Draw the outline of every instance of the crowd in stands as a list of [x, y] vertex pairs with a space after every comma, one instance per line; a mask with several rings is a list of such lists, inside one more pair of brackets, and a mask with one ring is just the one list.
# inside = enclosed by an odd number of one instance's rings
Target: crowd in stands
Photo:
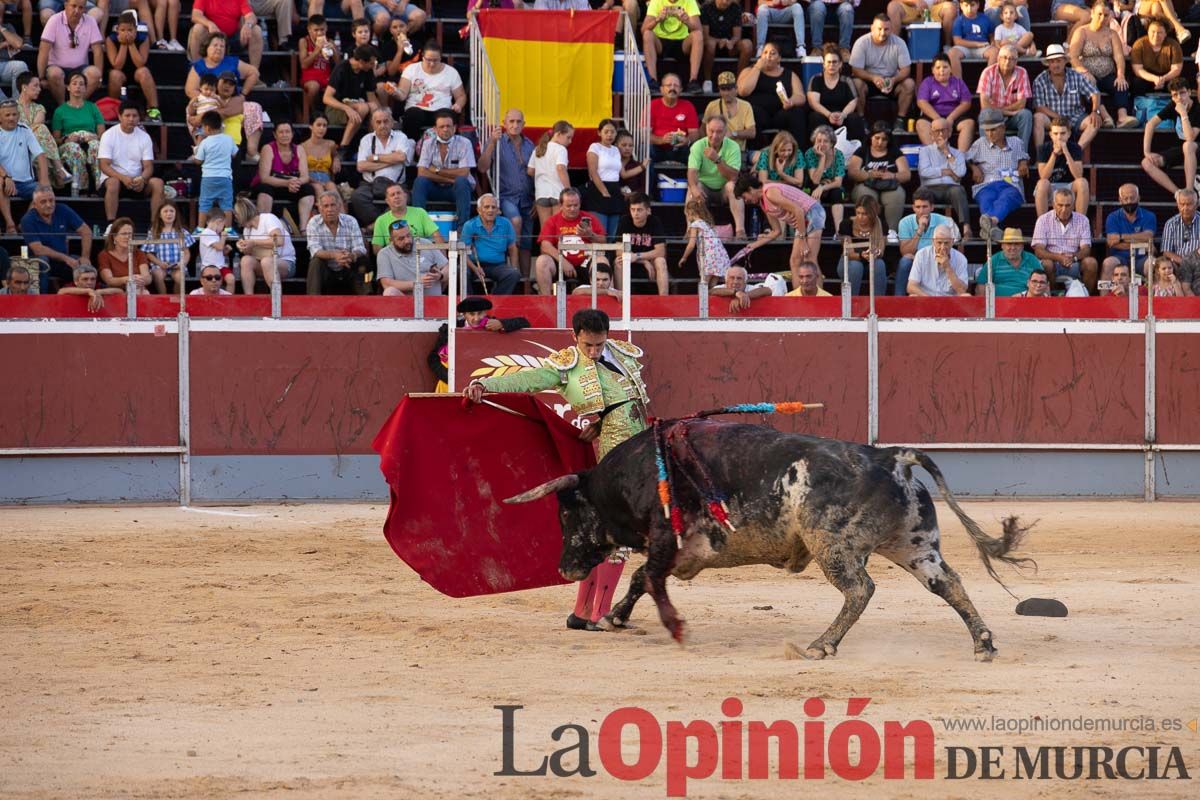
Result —
[[[487, 8], [623, 9], [640, 42], [651, 92], [648, 159], [634, 155], [634, 137], [619, 117], [599, 121], [583, 162], [571, 164], [573, 121], [560, 120], [534, 141], [520, 109], [509, 109], [490, 131], [470, 128], [461, 64], [448, 64], [424, 4], [403, 0], [342, 0], [343, 18], [326, 19], [322, 0], [196, 0], [182, 20], [179, 0], [41, 0], [36, 30], [28, 5], [0, 34], [0, 211], [7, 234], [23, 236], [29, 259], [0, 255], [7, 294], [58, 291], [97, 299], [109, 291], [168, 292], [199, 278], [194, 294], [252, 293], [298, 274], [306, 250], [305, 286], [311, 294], [440, 294], [449, 280], [446, 257], [421, 245], [445, 242], [452, 228], [464, 243], [471, 291], [551, 294], [560, 273], [582, 291], [617, 294], [623, 263], [586, 246], [631, 237], [635, 276], [662, 295], [695, 259], [696, 275], [739, 309], [766, 295], [820, 296], [825, 278], [846, 280], [853, 293], [965, 296], [992, 279], [998, 295], [1125, 294], [1142, 274], [1155, 296], [1200, 293], [1200, 226], [1195, 192], [1200, 109], [1184, 70], [1189, 18], [1167, 0], [1054, 0], [1048, 12], [1060, 41], [1038, 43], [1027, 0], [890, 0], [868, 18], [857, 0], [762, 0], [753, 7], [731, 0], [535, 0], [468, 0], [468, 18]], [[1143, 172], [1174, 197], [1177, 213], [1163, 220], [1141, 205], [1137, 183], [1121, 185], [1115, 197], [1097, 196], [1089, 148], [1106, 128], [1139, 129]], [[151, 51], [186, 56], [186, 109], [179, 119], [164, 120]], [[657, 178], [685, 176], [684, 227], [674, 231], [664, 222]], [[914, 62], [904, 32], [925, 20], [940, 28], [941, 46], [930, 61]], [[258, 97], [272, 88], [296, 88], [303, 104], [290, 118], [270, 117]], [[295, 51], [295, 77], [268, 83], [263, 52]], [[191, 146], [164, 152], [155, 126], [186, 122]], [[94, 195], [103, 206], [106, 229], [91, 228], [71, 205]], [[188, 193], [162, 175], [163, 162], [183, 164], [192, 178]], [[990, 241], [991, 262], [970, 264], [969, 245]], [[782, 273], [753, 284], [746, 266], [756, 252], [755, 272]], [[1030, 226], [1013, 222], [1030, 202], [1037, 215]], [[1115, 207], [1100, 223], [1097, 202]]]

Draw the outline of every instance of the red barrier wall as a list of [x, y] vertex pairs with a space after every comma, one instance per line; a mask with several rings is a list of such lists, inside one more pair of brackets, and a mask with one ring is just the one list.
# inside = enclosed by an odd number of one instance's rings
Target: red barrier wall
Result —
[[1156, 438], [1159, 442], [1177, 444], [1200, 444], [1200, 337], [1195, 334], [1164, 334], [1159, 332], [1155, 340], [1156, 370]]
[[[978, 331], [970, 324], [949, 332], [909, 331], [890, 324], [879, 335], [879, 439], [884, 442], [1141, 444], [1144, 437], [1144, 340], [1137, 325], [1128, 332], [1060, 333]], [[403, 393], [432, 390], [434, 380], [425, 360], [435, 340], [434, 332], [392, 332], [376, 321], [369, 330], [275, 329], [277, 323], [263, 323], [263, 330], [191, 330], [190, 338], [192, 452], [198, 455], [297, 454], [370, 454], [370, 441]], [[6, 411], [0, 418], [0, 448], [178, 444], [177, 341], [167, 324], [102, 322], [75, 333], [38, 333], [39, 323], [20, 323], [0, 335], [0, 372]], [[632, 339], [646, 350], [646, 374], [654, 414], [669, 417], [736, 402], [787, 399], [826, 403], [825, 410], [771, 421], [782, 428], [859, 441], [867, 440], [868, 343], [866, 332], [755, 332], [728, 328], [724, 330], [638, 330]], [[1161, 331], [1157, 335], [1158, 440], [1164, 443], [1200, 443], [1200, 415], [1195, 414], [1195, 398], [1200, 395], [1200, 372], [1194, 368], [1196, 334]], [[568, 331], [529, 330], [513, 334], [467, 333], [460, 337], [459, 383], [465, 382], [484, 357], [515, 354], [541, 357], [572, 340]]]
[[1026, 442], [1047, 443], [1141, 443], [1144, 439], [1144, 341], [1142, 335], [977, 333], [881, 333], [879, 347], [879, 437], [882, 442], [942, 443]]
[[0, 337], [0, 373], [4, 410], [0, 415], [0, 447], [178, 446], [179, 438], [178, 375], [177, 369], [178, 343], [176, 336], [143, 333], [127, 335], [65, 334], [11, 334]]
[[436, 339], [433, 333], [340, 333], [318, 332], [282, 333], [191, 333], [191, 424], [193, 452], [198, 455], [264, 454], [369, 454], [371, 441], [404, 393], [433, 390], [433, 378], [425, 360]]

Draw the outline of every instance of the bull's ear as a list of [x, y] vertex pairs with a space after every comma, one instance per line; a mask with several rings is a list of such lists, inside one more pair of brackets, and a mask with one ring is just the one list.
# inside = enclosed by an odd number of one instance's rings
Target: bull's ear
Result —
[[533, 501], [565, 489], [573, 489], [579, 485], [581, 476], [578, 472], [558, 477], [523, 493], [502, 501], [507, 504], [519, 504]]

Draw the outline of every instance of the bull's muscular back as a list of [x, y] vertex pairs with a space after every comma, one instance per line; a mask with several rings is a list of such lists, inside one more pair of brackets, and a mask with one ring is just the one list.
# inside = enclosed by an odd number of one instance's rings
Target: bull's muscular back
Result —
[[[675, 482], [676, 499], [683, 511], [689, 534], [685, 549], [712, 567], [761, 562], [800, 570], [809, 558], [799, 538], [813, 540], [805, 534], [821, 530], [832, 540], [853, 518], [856, 529], [869, 528], [889, 537], [914, 511], [909, 478], [896, 467], [895, 451], [799, 434], [785, 434], [767, 426], [706, 420], [688, 422], [690, 443], [711, 474], [716, 491], [727, 496], [736, 533], [727, 533], [702, 512], [702, 501], [691, 481], [677, 474]], [[636, 435], [610, 452], [590, 474], [586, 490], [612, 537], [621, 545], [642, 547], [650, 527], [665, 524], [656, 489], [657, 474], [652, 431]], [[672, 452], [686, 469], [690, 459], [677, 447]], [[702, 556], [700, 550], [712, 549], [711, 556]]]

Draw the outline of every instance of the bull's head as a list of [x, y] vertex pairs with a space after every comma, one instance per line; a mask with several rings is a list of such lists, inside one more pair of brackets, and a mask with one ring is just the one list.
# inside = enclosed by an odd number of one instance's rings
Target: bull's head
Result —
[[602, 529], [599, 515], [585, 493], [587, 473], [573, 473], [556, 478], [528, 491], [502, 501], [509, 504], [530, 502], [556, 492], [559, 503], [559, 516], [563, 539], [563, 547], [558, 571], [564, 578], [575, 581], [582, 580], [611, 553], [613, 546]]

